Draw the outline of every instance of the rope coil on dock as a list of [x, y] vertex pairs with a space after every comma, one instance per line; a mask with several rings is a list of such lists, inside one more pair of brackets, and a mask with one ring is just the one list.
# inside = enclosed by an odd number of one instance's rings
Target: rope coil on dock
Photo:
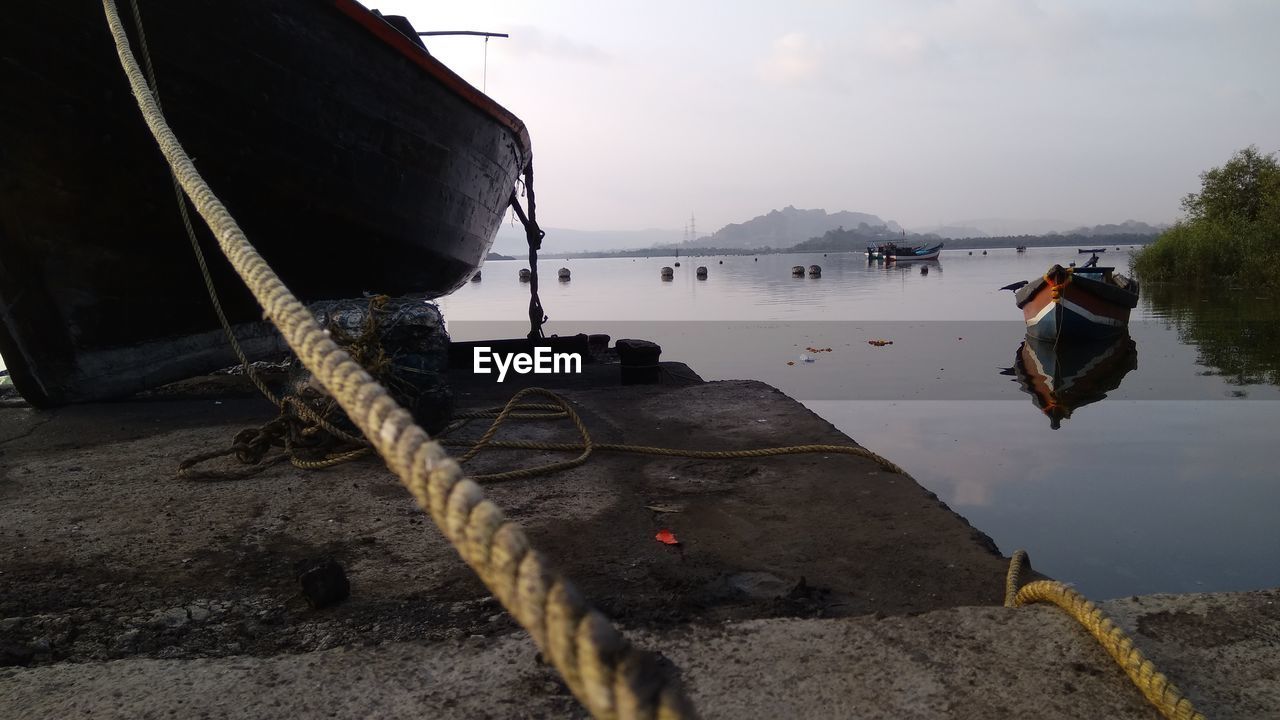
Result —
[[[460, 464], [470, 460], [486, 448], [515, 449], [580, 453], [577, 458], [541, 466], [485, 475], [475, 475], [472, 479], [490, 482], [529, 478], [576, 467], [584, 463], [595, 450], [661, 456], [719, 460], [757, 458], [818, 453], [851, 455], [872, 460], [888, 472], [905, 475], [905, 471], [890, 461], [869, 450], [857, 446], [818, 444], [735, 450], [697, 450], [594, 442], [586, 425], [566, 399], [544, 388], [525, 388], [516, 393], [502, 408], [461, 413], [455, 416], [462, 421], [447, 428], [438, 440], [444, 446], [467, 448], [459, 460]], [[581, 443], [559, 443], [516, 440], [494, 440], [495, 435], [504, 423], [513, 420], [570, 419], [581, 438]], [[478, 440], [474, 441], [442, 437], [459, 429], [468, 420], [493, 418], [493, 423]], [[552, 400], [550, 404], [520, 404], [524, 397], [536, 394]]]
[[636, 649], [597, 611], [589, 607], [573, 587], [532, 546], [523, 530], [486, 498], [477, 483], [462, 476], [461, 468], [360, 365], [325, 334], [307, 308], [288, 290], [255, 249], [197, 170], [167, 123], [134, 56], [114, 0], [103, 0], [103, 8], [121, 63], [145, 121], [179, 183], [216, 238], [221, 249], [298, 357], [338, 402], [477, 575], [532, 637], [586, 708], [597, 718], [684, 718], [697, 716], [677, 676], [661, 667], [653, 654]]

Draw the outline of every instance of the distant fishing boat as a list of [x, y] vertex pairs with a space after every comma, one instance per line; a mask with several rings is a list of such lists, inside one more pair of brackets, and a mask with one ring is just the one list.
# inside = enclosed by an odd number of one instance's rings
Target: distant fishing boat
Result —
[[895, 248], [892, 253], [887, 256], [885, 260], [896, 262], [905, 262], [937, 259], [944, 244], [940, 243], [930, 247], [900, 248]]
[[1077, 251], [1081, 254], [1094, 254], [1094, 255], [1106, 252], [1106, 248], [1100, 248], [1084, 249], [1078, 248]]
[[1119, 386], [1126, 374], [1137, 367], [1136, 345], [1129, 335], [1125, 333], [1109, 341], [1060, 344], [1028, 337], [1020, 346], [1015, 358], [1014, 372], [1021, 388], [1031, 396], [1035, 405], [1049, 418], [1051, 427], [1055, 429], [1079, 407], [1100, 401]]
[[[195, 163], [287, 285], [305, 302], [360, 297], [365, 293], [435, 297], [454, 291], [477, 272], [505, 215], [517, 180], [531, 162], [530, 139], [522, 121], [432, 57], [406, 18], [378, 14], [350, 0], [193, 0], [179, 3], [141, 2], [143, 26], [164, 112]], [[168, 168], [148, 131], [126, 81], [100, 3], [36, 2], [6, 16], [4, 62], [0, 64], [0, 133], [5, 139], [0, 165], [0, 348], [18, 389], [30, 403], [43, 406], [123, 396], [234, 363], [182, 224]], [[284, 347], [262, 321], [262, 312], [200, 224], [197, 231], [230, 320], [250, 355], [265, 356]], [[127, 3], [120, 3], [135, 52], [142, 50]]]
[[1026, 252], [1027, 248], [1027, 246], [1023, 245], [1018, 245], [1020, 246], [1016, 246], [1016, 252], [1021, 253], [1022, 253]]
[[883, 259], [894, 253], [898, 245], [892, 241], [887, 243], [873, 244], [868, 245], [865, 253], [869, 259]]
[[1096, 255], [1085, 266], [1064, 268], [1056, 263], [1041, 277], [1029, 282], [1019, 282], [1001, 289], [1014, 290], [1017, 307], [1023, 310], [1028, 336], [1053, 341], [1112, 337], [1125, 332], [1131, 311], [1137, 305], [1139, 294], [1139, 281], [1115, 273], [1113, 267], [1098, 267]]

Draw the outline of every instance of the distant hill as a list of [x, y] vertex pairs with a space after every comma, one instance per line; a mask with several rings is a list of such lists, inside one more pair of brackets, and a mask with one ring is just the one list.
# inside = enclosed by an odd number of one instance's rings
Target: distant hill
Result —
[[[705, 254], [713, 248], [734, 254], [766, 248], [780, 249], [797, 247], [797, 251], [822, 252], [863, 249], [867, 243], [885, 240], [903, 234], [899, 224], [867, 213], [845, 211], [830, 213], [820, 209], [804, 210], [789, 206], [745, 222], [727, 225], [712, 234], [685, 243], [683, 231], [662, 229], [599, 231], [547, 228], [543, 246], [543, 256], [641, 256], [652, 253], [676, 253]], [[1139, 238], [1153, 238], [1166, 228], [1128, 219], [1123, 223], [1076, 227], [1066, 226], [1057, 231], [1025, 232], [995, 232], [976, 224], [956, 223], [925, 228], [906, 234], [908, 240], [920, 243], [945, 239], [950, 247], [1001, 247], [1005, 241], [1013, 244], [1074, 243], [1085, 238], [1114, 238], [1114, 244], [1131, 244]], [[504, 224], [499, 230], [491, 251], [521, 257], [528, 255], [524, 231], [519, 225]], [[1025, 224], [1041, 223], [1049, 221], [1020, 221]], [[1009, 225], [1018, 223], [1005, 220], [999, 222]], [[983, 240], [999, 240], [996, 245]]]
[[1143, 222], [1132, 220], [1127, 220], [1119, 224], [1103, 224], [1090, 227], [1079, 227], [1065, 234], [1077, 235], [1089, 237], [1116, 236], [1130, 236], [1134, 235], [1151, 236], [1159, 235], [1169, 226], [1154, 226]]
[[839, 252], [862, 251], [869, 245], [896, 242], [906, 245], [919, 244], [939, 240], [935, 235], [905, 234], [891, 230], [886, 226], [870, 226], [864, 223], [853, 229], [841, 227], [826, 231], [823, 235], [797, 243], [789, 248], [788, 252]]
[[788, 247], [841, 227], [857, 229], [865, 225], [869, 229], [879, 228], [891, 233], [900, 232], [902, 228], [898, 224], [867, 213], [844, 211], [829, 213], [822, 209], [798, 209], [793, 206], [788, 206], [780, 210], [774, 210], [745, 222], [726, 225], [710, 235], [685, 243], [685, 247], [696, 248], [712, 247], [742, 249], [772, 247]]

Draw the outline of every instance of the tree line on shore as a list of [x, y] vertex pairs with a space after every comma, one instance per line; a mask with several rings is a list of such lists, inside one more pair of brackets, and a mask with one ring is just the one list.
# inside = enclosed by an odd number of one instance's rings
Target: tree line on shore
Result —
[[1177, 281], [1197, 285], [1223, 282], [1235, 286], [1280, 288], [1280, 165], [1274, 153], [1265, 154], [1252, 145], [1235, 153], [1223, 166], [1210, 169], [1201, 174], [1201, 190], [1184, 198], [1182, 205], [1185, 216], [1134, 257], [1134, 271], [1145, 281]]

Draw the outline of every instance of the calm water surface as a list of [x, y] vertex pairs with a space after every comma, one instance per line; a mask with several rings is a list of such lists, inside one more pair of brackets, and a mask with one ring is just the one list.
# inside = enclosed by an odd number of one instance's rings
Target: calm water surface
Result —
[[[1011, 294], [995, 288], [1042, 274], [1051, 263], [1081, 261], [1074, 248], [1033, 248], [1021, 255], [1011, 250], [945, 251], [938, 263], [886, 269], [854, 254], [681, 258], [673, 281], [661, 282], [658, 270], [675, 258], [545, 261], [541, 264], [548, 333], [600, 332], [655, 340], [664, 347], [664, 359], [685, 361], [706, 379], [757, 378], [783, 389], [861, 443], [896, 462], [997, 542], [1004, 553], [1026, 547], [1036, 567], [1098, 598], [1157, 592], [1225, 591], [1280, 586], [1280, 486], [1274, 464], [1280, 425], [1280, 337], [1280, 301], [1240, 289], [1208, 296], [1148, 285], [1131, 323], [1134, 360], [1118, 348], [1061, 360], [1083, 377], [1055, 411], [1033, 394], [1036, 364], [1021, 352], [1023, 327]], [[521, 335], [529, 287], [517, 281], [518, 261], [486, 263], [483, 277], [441, 302], [455, 340]], [[1108, 250], [1101, 263], [1127, 272], [1129, 250]], [[791, 266], [821, 264], [822, 278], [791, 278]], [[572, 282], [556, 282], [555, 269], [571, 268]], [[696, 265], [709, 267], [708, 280], [695, 280]], [[892, 346], [872, 347], [870, 339], [893, 340]], [[1049, 413], [1061, 418], [1053, 430]]]

